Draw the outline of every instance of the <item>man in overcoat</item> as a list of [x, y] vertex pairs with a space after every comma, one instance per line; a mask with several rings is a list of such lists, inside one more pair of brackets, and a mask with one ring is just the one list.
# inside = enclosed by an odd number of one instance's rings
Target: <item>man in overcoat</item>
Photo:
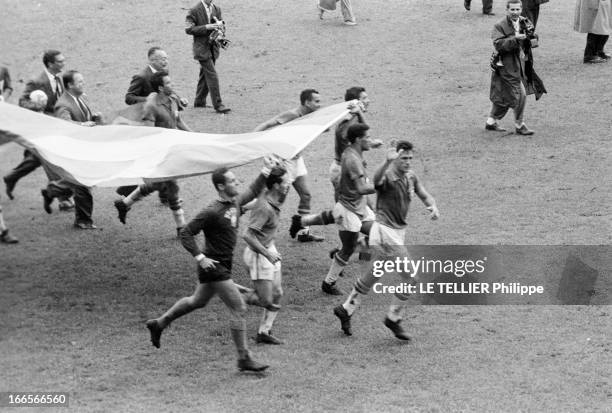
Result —
[[530, 40], [535, 37], [534, 29], [529, 20], [521, 16], [522, 8], [520, 0], [507, 0], [507, 16], [495, 25], [492, 32], [493, 45], [498, 55], [497, 60], [492, 63], [494, 69], [491, 80], [490, 97], [492, 108], [484, 129], [494, 131], [505, 131], [498, 123], [505, 115], [509, 108], [513, 109], [515, 117], [515, 133], [521, 135], [533, 135], [534, 131], [528, 129], [523, 120], [527, 94], [535, 94], [537, 101], [546, 91], [541, 81], [533, 69], [533, 59]]

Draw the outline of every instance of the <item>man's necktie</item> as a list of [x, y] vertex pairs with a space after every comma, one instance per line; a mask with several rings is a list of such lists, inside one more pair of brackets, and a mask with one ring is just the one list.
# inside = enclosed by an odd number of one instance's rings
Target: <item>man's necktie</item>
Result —
[[79, 96], [76, 100], [81, 110], [85, 116], [87, 121], [90, 121], [92, 118], [91, 113], [89, 109], [86, 104], [82, 101], [80, 97]]
[[56, 87], [55, 90], [56, 100], [59, 99], [59, 98], [63, 92], [61, 82], [58, 76], [55, 76]]

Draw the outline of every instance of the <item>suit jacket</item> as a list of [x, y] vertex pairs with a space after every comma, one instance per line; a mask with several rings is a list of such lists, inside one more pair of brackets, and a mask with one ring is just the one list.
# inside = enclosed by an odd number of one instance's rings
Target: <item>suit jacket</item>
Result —
[[54, 115], [59, 118], [66, 120], [80, 123], [93, 120], [93, 112], [88, 103], [85, 95], [81, 95], [80, 97], [88, 110], [89, 108], [89, 113], [84, 113], [80, 107], [69, 93], [65, 92], [59, 98], [55, 105]]
[[125, 96], [125, 103], [130, 105], [146, 101], [147, 96], [154, 91], [151, 85], [151, 78], [154, 75], [149, 65], [138, 74], [133, 76], [129, 87], [127, 92]]
[[[193, 54], [195, 60], [206, 60], [211, 59], [216, 60], [219, 55], [219, 48], [217, 44], [209, 39], [210, 35], [213, 31], [205, 28], [206, 24], [215, 22], [214, 18], [209, 21], [203, 4], [199, 1], [189, 12], [186, 17], [186, 27], [185, 32], [189, 35], [193, 35]], [[221, 10], [217, 5], [212, 4], [211, 18], [213, 16], [218, 20], [222, 20]]]
[[[56, 97], [46, 72], [43, 71], [39, 76], [28, 81], [21, 97], [19, 100], [19, 106], [32, 110], [35, 110], [35, 106], [31, 101], [29, 97], [30, 93], [35, 90], [42, 90], [47, 95], [48, 99], [44, 112], [46, 114], [52, 115], [54, 112], [54, 108], [57, 101]], [[62, 77], [59, 75], [59, 79], [62, 86], [62, 90], [65, 90]]]

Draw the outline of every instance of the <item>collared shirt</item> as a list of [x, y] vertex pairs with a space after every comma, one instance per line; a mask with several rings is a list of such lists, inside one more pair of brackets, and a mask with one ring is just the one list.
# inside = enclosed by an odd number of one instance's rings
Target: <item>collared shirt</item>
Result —
[[204, 0], [201, 0], [201, 2], [205, 9], [209, 23], [213, 23], [211, 21], [212, 12], [212, 8], [213, 6], [211, 1], [210, 6], [206, 4]]
[[407, 216], [415, 183], [417, 178], [412, 169], [405, 173], [399, 173], [392, 165], [385, 173], [381, 184], [376, 186], [377, 195], [376, 210], [376, 220], [380, 223], [389, 227], [397, 229], [401, 229], [407, 227]]
[[274, 119], [275, 123], [281, 125], [310, 113], [309, 109], [304, 106], [300, 105], [300, 106], [294, 109], [286, 111], [278, 115]]
[[[57, 89], [59, 81], [58, 79], [58, 75], [54, 75], [52, 74], [45, 68], [44, 70], [49, 80], [49, 82], [54, 93], [58, 94], [59, 93], [61, 94], [62, 90], [60, 89], [58, 93]], [[58, 86], [61, 88], [61, 84]]]
[[264, 247], [268, 248], [273, 242], [279, 224], [280, 216], [280, 205], [270, 200], [264, 194], [258, 199], [254, 208], [250, 214], [250, 219], [248, 227], [254, 231], [258, 240], [259, 240]]

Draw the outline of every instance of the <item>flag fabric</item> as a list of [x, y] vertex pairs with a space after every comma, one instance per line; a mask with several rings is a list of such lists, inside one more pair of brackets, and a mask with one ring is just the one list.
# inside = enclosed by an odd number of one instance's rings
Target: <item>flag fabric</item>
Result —
[[24, 109], [18, 106], [0, 102], [0, 143], [15, 142], [33, 151], [69, 181], [87, 186], [110, 187], [138, 184], [192, 176], [208, 173], [222, 166], [231, 167], [246, 164], [269, 154], [276, 154], [288, 160], [301, 151], [318, 136], [347, 114], [347, 101], [322, 108], [308, 115], [266, 131], [237, 134], [215, 134], [188, 132], [170, 129], [120, 124], [88, 127]]

